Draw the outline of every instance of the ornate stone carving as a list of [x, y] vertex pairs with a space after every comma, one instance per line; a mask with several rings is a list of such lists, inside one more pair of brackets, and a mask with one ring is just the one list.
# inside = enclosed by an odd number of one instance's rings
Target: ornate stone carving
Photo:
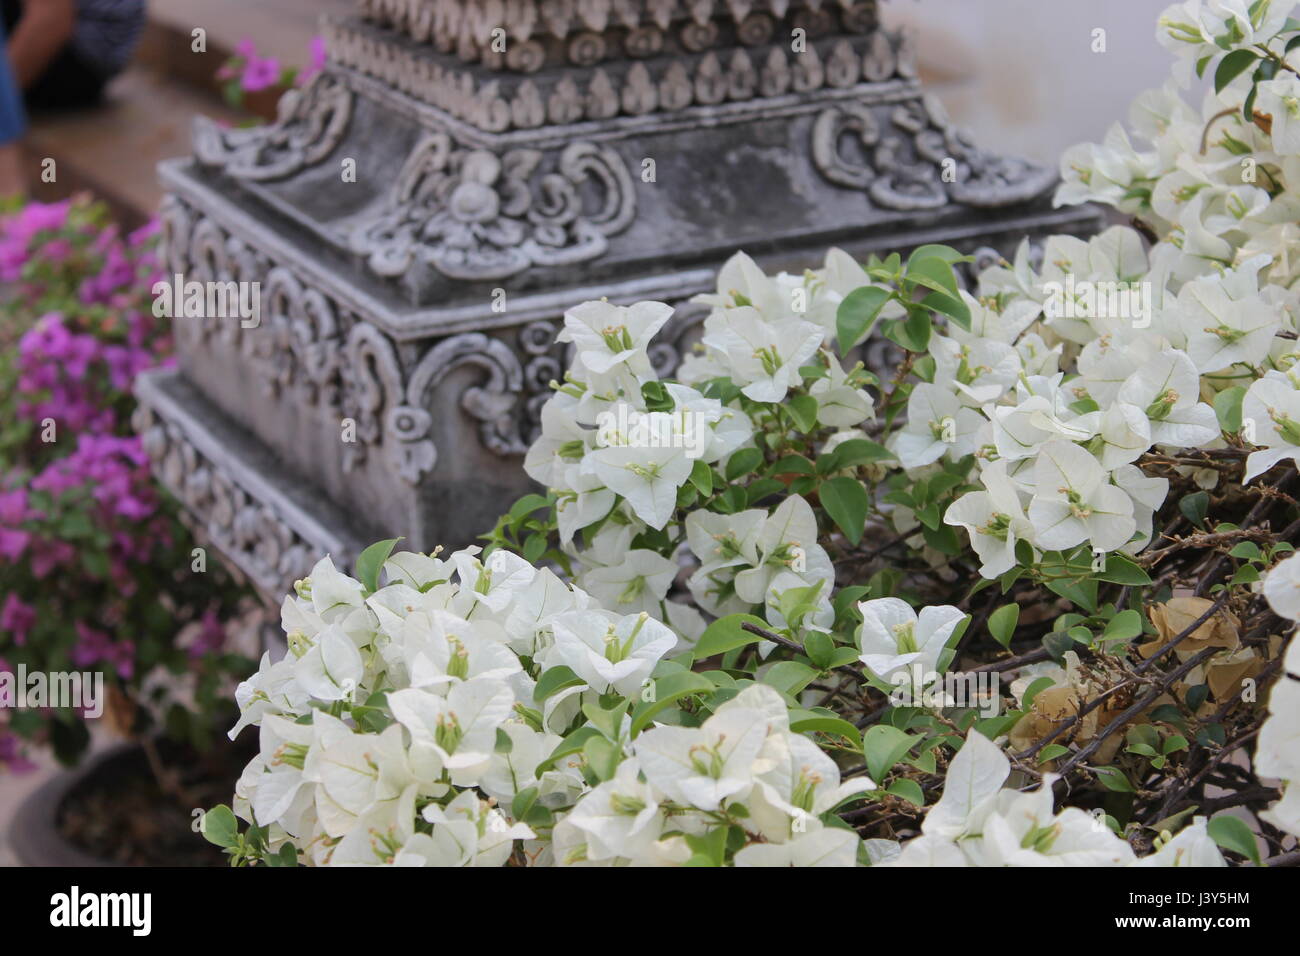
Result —
[[350, 238], [352, 250], [367, 257], [369, 267], [382, 276], [400, 276], [420, 262], [451, 278], [469, 280], [504, 279], [533, 266], [569, 265], [596, 258], [607, 249], [607, 237], [626, 228], [636, 211], [632, 180], [619, 154], [587, 142], [570, 143], [553, 160], [537, 149], [517, 149], [501, 153], [460, 147], [445, 133], [433, 133], [423, 138], [405, 163], [382, 209], [353, 228]]
[[[499, 66], [509, 66], [512, 55], [520, 58], [519, 72], [529, 74], [523, 81], [467, 72], [461, 64], [442, 62], [355, 24], [331, 23], [326, 27], [331, 58], [341, 65], [379, 79], [409, 95], [489, 132], [592, 120], [657, 111], [674, 112], [694, 106], [749, 99], [756, 91], [763, 96], [849, 86], [861, 81], [884, 82], [911, 68], [906, 38], [879, 31], [810, 41], [804, 53], [792, 52], [786, 28], [776, 29], [768, 42], [758, 35], [764, 27], [742, 24], [739, 31], [703, 42], [698, 39], [699, 25], [691, 22], [681, 28], [690, 34], [675, 50], [655, 46], [664, 36], [657, 27], [644, 28], [657, 32], [638, 37], [636, 48], [623, 51], [632, 63], [626, 70], [604, 65], [611, 60], [584, 56], [581, 68], [540, 70], [532, 53], [512, 53], [509, 44]], [[651, 105], [644, 90], [651, 85], [659, 88], [658, 100]]]
[[[141, 402], [134, 413], [133, 424], [153, 465], [155, 474], [186, 508], [201, 534], [230, 558], [266, 595], [283, 594], [294, 580], [307, 576], [317, 558], [321, 543], [307, 541], [271, 505], [252, 496], [239, 482], [200, 452], [176, 423], [165, 421], [147, 403]], [[335, 555], [345, 561], [347, 555]]]
[[266, 126], [243, 129], [225, 128], [203, 116], [195, 119], [193, 141], [196, 158], [202, 163], [220, 168], [235, 178], [259, 181], [282, 179], [321, 161], [335, 149], [345, 134], [352, 112], [352, 93], [337, 77], [323, 72], [301, 90], [290, 90], [280, 99], [277, 122]]
[[820, 111], [812, 129], [811, 154], [814, 165], [825, 178], [839, 186], [866, 191], [875, 203], [891, 210], [917, 211], [940, 208], [954, 202], [985, 208], [1016, 205], [1043, 194], [1057, 178], [1052, 170], [1026, 161], [1000, 158], [977, 149], [967, 135], [951, 126], [938, 103], [928, 96], [885, 107], [863, 102], [835, 105]]

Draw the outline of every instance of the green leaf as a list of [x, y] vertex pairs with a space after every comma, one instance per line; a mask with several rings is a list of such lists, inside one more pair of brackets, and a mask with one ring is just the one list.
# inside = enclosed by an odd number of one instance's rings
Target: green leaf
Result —
[[1259, 865], [1261, 861], [1255, 836], [1247, 824], [1238, 817], [1222, 814], [1210, 820], [1207, 829], [1209, 836], [1221, 847], [1244, 856]]
[[1215, 72], [1214, 83], [1216, 93], [1220, 92], [1225, 88], [1238, 76], [1252, 67], [1255, 62], [1259, 58], [1257, 53], [1249, 49], [1237, 49], [1227, 54], [1220, 62]]
[[763, 463], [763, 453], [755, 448], [742, 448], [731, 455], [726, 464], [725, 475], [728, 481], [734, 481], [738, 478], [757, 469]]
[[574, 731], [558, 744], [553, 752], [535, 768], [534, 773], [535, 777], [540, 779], [542, 774], [553, 768], [555, 764], [564, 758], [583, 751], [588, 740], [594, 737], [601, 737], [600, 733], [596, 728], [589, 726], [583, 726]]
[[1148, 585], [1152, 583], [1150, 578], [1144, 570], [1128, 558], [1117, 553], [1113, 553], [1107, 556], [1105, 569], [1096, 575], [1099, 580], [1123, 585], [1136, 586]]
[[916, 738], [895, 727], [879, 724], [869, 728], [863, 737], [863, 749], [870, 778], [877, 783], [882, 782], [890, 770], [897, 764], [916, 742]]
[[660, 713], [685, 697], [697, 694], [711, 694], [715, 689], [714, 683], [705, 676], [689, 671], [682, 671], [654, 680], [648, 689], [653, 691], [653, 700], [641, 700], [633, 711], [629, 734], [634, 737]]
[[827, 513], [855, 547], [861, 540], [870, 504], [869, 496], [863, 483], [846, 475], [823, 482], [819, 492], [820, 500]]
[[808, 433], [815, 431], [817, 427], [817, 421], [818, 403], [816, 398], [810, 395], [796, 395], [787, 400], [785, 407], [796, 426], [801, 432]]
[[932, 319], [927, 309], [919, 308], [912, 311], [907, 319], [889, 323], [884, 332], [885, 336], [909, 351], [924, 352], [928, 347], [933, 328]]
[[793, 661], [780, 661], [768, 668], [763, 674], [761, 683], [771, 686], [793, 697], [799, 693], [818, 676], [818, 671], [804, 664]]
[[701, 459], [695, 459], [689, 478], [690, 483], [698, 490], [700, 494], [707, 497], [712, 493], [712, 482], [713, 474], [711, 468]]
[[403, 538], [395, 538], [377, 542], [364, 549], [358, 557], [355, 566], [357, 577], [365, 587], [368, 593], [373, 593], [379, 589], [378, 577], [383, 566], [388, 559], [396, 545]]
[[951, 265], [942, 259], [934, 256], [929, 256], [915, 260], [909, 260], [905, 281], [945, 295], [952, 299], [960, 299], [957, 281]]
[[962, 328], [968, 330], [970, 326], [970, 315], [969, 308], [963, 300], [941, 293], [936, 292], [926, 296], [921, 302], [922, 306], [936, 312], [946, 315], [955, 323]]
[[1197, 528], [1204, 528], [1209, 505], [1209, 496], [1207, 491], [1199, 491], [1185, 496], [1179, 501], [1179, 510], [1186, 519]]
[[1116, 792], [1130, 793], [1135, 792], [1135, 788], [1124, 773], [1116, 767], [1095, 767], [1094, 769], [1100, 781], [1106, 789]]
[[924, 807], [924, 796], [920, 786], [913, 780], [906, 778], [901, 778], [892, 782], [887, 789], [888, 792], [909, 802], [918, 807]]
[[1127, 609], [1115, 615], [1107, 624], [1102, 636], [1105, 640], [1129, 640], [1141, 634], [1143, 629], [1141, 613], [1134, 609]]
[[1057, 744], [1049, 744], [1042, 749], [1038, 756], [1039, 763], [1045, 763], [1049, 761], [1057, 759], [1069, 753], [1069, 749], [1063, 745]]
[[818, 470], [825, 474], [874, 462], [892, 460], [895, 455], [882, 445], [867, 439], [851, 439], [838, 445], [828, 454], [821, 456], [818, 463]]
[[202, 835], [209, 842], [225, 848], [234, 848], [238, 843], [238, 822], [232, 810], [227, 805], [220, 805], [205, 812], [202, 816], [200, 827]]
[[1017, 625], [1020, 611], [1019, 604], [1008, 604], [998, 609], [991, 614], [988, 620], [988, 629], [998, 644], [1004, 648], [1008, 647]]
[[698, 641], [694, 650], [694, 657], [697, 661], [755, 643], [761, 640], [760, 636], [742, 629], [741, 625], [747, 622], [767, 629], [767, 622], [751, 614], [733, 614], [719, 619], [708, 626]]
[[861, 733], [851, 722], [835, 716], [803, 710], [794, 709], [790, 710], [790, 727], [793, 732], [800, 733], [818, 732], [833, 736], [847, 738], [855, 748], [861, 749], [863, 742]]
[[845, 354], [868, 334], [884, 305], [894, 295], [890, 290], [876, 286], [864, 286], [849, 293], [841, 302], [837, 310], [836, 321], [837, 340], [841, 356]]
[[585, 683], [576, 673], [566, 665], [557, 665], [546, 670], [537, 681], [534, 690], [534, 700], [540, 703], [562, 690], [574, 686]]
[[1219, 424], [1224, 432], [1235, 434], [1241, 431], [1242, 425], [1242, 406], [1247, 389], [1242, 386], [1234, 386], [1223, 391], [1216, 395], [1214, 401], [1214, 407]]

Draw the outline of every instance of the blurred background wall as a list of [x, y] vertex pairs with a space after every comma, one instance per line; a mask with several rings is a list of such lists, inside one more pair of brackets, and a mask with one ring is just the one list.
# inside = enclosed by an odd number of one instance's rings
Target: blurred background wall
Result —
[[[881, 15], [891, 25], [909, 24], [915, 30], [923, 78], [960, 125], [969, 129], [981, 146], [1055, 165], [1061, 150], [1078, 142], [1100, 140], [1112, 121], [1127, 118], [1128, 104], [1141, 91], [1164, 84], [1172, 58], [1156, 41], [1156, 22], [1169, 0], [886, 0]], [[1093, 53], [1093, 30], [1105, 29], [1106, 53]]]

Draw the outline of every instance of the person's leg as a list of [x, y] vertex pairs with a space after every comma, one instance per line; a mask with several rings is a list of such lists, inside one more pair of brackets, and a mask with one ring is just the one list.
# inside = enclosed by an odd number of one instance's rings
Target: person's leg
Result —
[[6, 54], [4, 29], [0, 27], [0, 197], [7, 198], [12, 196], [25, 194], [25, 183], [22, 171], [20, 141], [26, 129], [26, 119], [21, 98]]
[[25, 100], [29, 109], [36, 111], [62, 110], [94, 106], [101, 102], [106, 84], [104, 79], [84, 64], [72, 50], [64, 49], [45, 72], [25, 92]]
[[22, 168], [21, 155], [21, 148], [16, 142], [0, 147], [0, 201], [17, 196], [26, 195], [26, 183]]

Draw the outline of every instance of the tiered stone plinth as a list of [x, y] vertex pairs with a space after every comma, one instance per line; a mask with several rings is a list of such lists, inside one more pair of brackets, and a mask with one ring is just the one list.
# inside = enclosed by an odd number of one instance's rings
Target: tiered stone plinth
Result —
[[[469, 544], [529, 484], [519, 465], [550, 388], [567, 364], [554, 340], [564, 309], [586, 299], [685, 301], [713, 285], [715, 269], [738, 248], [769, 269], [815, 266], [832, 244], [859, 256], [941, 240], [967, 250], [1008, 251], [1025, 235], [1094, 231], [1099, 221], [1091, 209], [1051, 209], [1052, 171], [978, 150], [921, 91], [910, 41], [880, 26], [875, 2], [782, 0], [362, 0], [359, 17], [325, 24], [331, 66], [305, 88], [286, 95], [277, 124], [248, 131], [198, 123], [193, 158], [163, 165], [167, 197], [162, 213], [170, 271], [191, 280], [261, 282], [261, 326], [248, 330], [235, 319], [178, 319], [179, 368], [141, 379], [139, 424], [160, 475], [222, 549], [269, 595], [279, 595], [326, 550], [342, 563], [372, 539], [405, 534], [411, 548]], [[652, 356], [662, 370], [672, 370], [704, 313], [686, 304]]]

